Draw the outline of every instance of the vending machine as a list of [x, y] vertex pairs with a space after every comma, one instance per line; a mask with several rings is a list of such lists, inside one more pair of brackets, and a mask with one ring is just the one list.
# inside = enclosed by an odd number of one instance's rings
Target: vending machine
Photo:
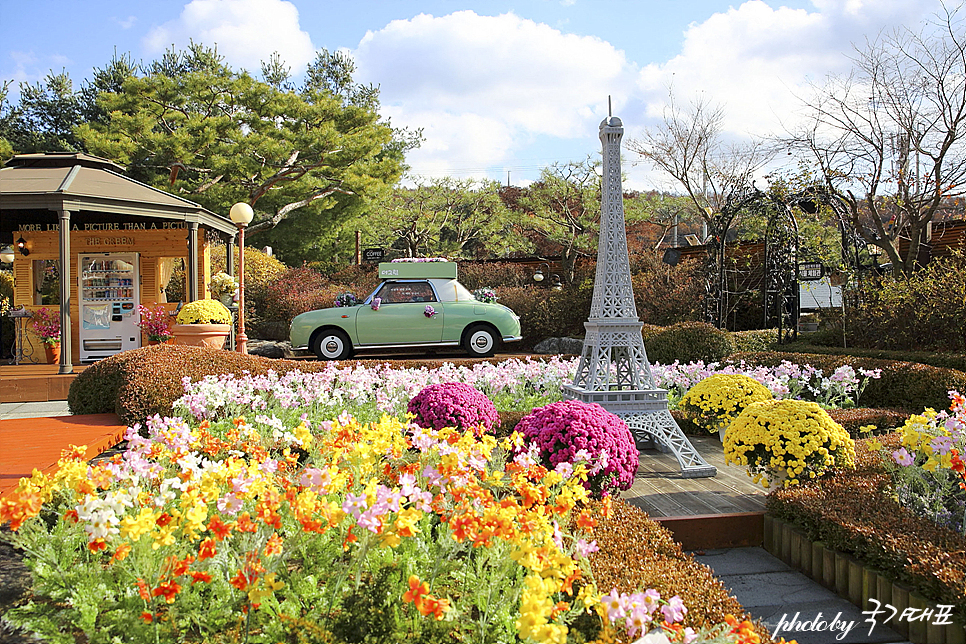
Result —
[[80, 354], [80, 361], [84, 363], [102, 359], [123, 351], [140, 347], [140, 337], [138, 305], [140, 288], [139, 281], [139, 257], [137, 253], [95, 253], [78, 255]]

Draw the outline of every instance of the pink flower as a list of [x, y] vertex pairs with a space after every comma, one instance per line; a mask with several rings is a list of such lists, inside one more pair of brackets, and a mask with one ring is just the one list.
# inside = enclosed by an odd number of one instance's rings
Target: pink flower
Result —
[[913, 465], [914, 461], [914, 453], [910, 454], [905, 448], [901, 448], [898, 450], [893, 452], [892, 456], [896, 463], [902, 466], [907, 467]]
[[684, 605], [683, 601], [679, 596], [675, 595], [661, 609], [666, 621], [670, 623], [674, 623], [683, 620], [684, 616], [688, 611]]

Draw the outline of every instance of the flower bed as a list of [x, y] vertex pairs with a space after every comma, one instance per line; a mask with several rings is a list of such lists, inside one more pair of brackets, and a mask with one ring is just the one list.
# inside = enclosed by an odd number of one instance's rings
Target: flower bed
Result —
[[928, 600], [956, 606], [956, 616], [960, 623], [966, 622], [966, 538], [916, 515], [898, 503], [890, 490], [892, 480], [881, 457], [881, 451], [870, 449], [870, 443], [877, 440], [890, 452], [901, 447], [898, 433], [856, 442], [856, 469], [836, 471], [834, 475], [805, 482], [800, 486], [779, 490], [769, 495], [767, 503], [768, 513], [801, 529], [810, 540], [823, 542], [827, 548], [848, 554], [886, 574], [893, 581], [908, 586]]
[[[199, 422], [182, 418], [150, 419], [143, 438], [135, 427], [128, 431], [129, 449], [121, 456], [90, 466], [81, 460], [82, 448], [66, 452], [55, 475], [34, 474], [0, 508], [1, 521], [9, 521], [33, 575], [32, 600], [4, 616], [54, 641], [67, 639], [155, 641], [291, 641], [306, 636], [318, 641], [374, 641], [513, 640], [549, 642], [632, 639], [643, 630], [661, 629], [675, 641], [758, 641], [750, 626], [720, 614], [735, 607], [717, 585], [690, 581], [691, 596], [717, 597], [715, 602], [689, 607], [668, 580], [648, 591], [601, 572], [613, 590], [608, 594], [594, 582], [594, 529], [599, 521], [613, 532], [635, 527], [635, 521], [608, 521], [609, 503], [589, 504], [583, 484], [587, 470], [580, 461], [567, 471], [549, 470], [510, 452], [513, 443], [454, 429], [431, 430], [389, 418], [363, 425], [346, 414], [330, 421], [305, 413], [289, 422], [277, 422], [251, 406], [246, 417], [217, 415]], [[656, 550], [667, 563], [684, 559], [666, 538]]]

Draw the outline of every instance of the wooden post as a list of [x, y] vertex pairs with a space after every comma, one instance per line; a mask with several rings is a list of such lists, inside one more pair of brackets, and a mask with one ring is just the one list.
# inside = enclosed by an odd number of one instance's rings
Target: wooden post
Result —
[[357, 230], [355, 233], [355, 255], [356, 259], [355, 263], [358, 265], [362, 265], [361, 244], [361, 231]]
[[70, 213], [67, 209], [59, 211], [59, 234], [60, 296], [61, 350], [58, 374], [73, 374], [72, 361], [72, 344], [71, 340], [72, 328], [70, 309], [70, 298], [72, 281], [70, 241]]
[[197, 222], [189, 222], [188, 227], [188, 236], [187, 240], [188, 246], [188, 273], [186, 281], [187, 293], [187, 297], [188, 301], [194, 301], [198, 299], [198, 244], [197, 238], [199, 226]]

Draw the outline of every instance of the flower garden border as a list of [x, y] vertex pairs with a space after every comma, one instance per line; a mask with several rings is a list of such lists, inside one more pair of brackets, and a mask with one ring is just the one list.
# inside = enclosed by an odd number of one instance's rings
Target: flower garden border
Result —
[[[826, 547], [822, 541], [813, 541], [792, 524], [766, 513], [763, 528], [763, 545], [765, 550], [862, 609], [866, 609], [871, 598], [884, 605], [889, 604], [898, 609], [898, 616], [907, 608], [937, 610], [936, 604], [925, 599], [908, 588], [891, 580], [883, 573], [848, 555]], [[885, 624], [915, 644], [966, 644], [966, 629], [963, 624], [937, 625], [920, 621], [894, 620]]]

